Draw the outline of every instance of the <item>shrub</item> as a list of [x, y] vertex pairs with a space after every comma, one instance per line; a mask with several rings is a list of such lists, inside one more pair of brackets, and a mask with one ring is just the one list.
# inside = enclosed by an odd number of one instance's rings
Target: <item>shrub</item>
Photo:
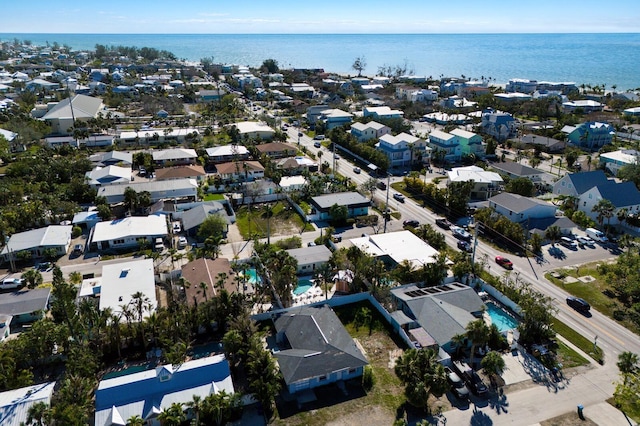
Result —
[[363, 376], [362, 380], [362, 384], [365, 391], [370, 391], [373, 387], [375, 383], [375, 379], [373, 374], [373, 370], [371, 366], [367, 364], [364, 368]]
[[76, 238], [82, 235], [82, 229], [78, 226], [74, 226], [72, 229], [72, 238]]

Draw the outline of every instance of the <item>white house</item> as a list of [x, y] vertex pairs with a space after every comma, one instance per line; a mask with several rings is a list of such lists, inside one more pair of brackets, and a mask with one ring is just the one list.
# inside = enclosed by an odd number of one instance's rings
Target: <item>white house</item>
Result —
[[53, 105], [41, 119], [51, 125], [52, 134], [68, 135], [73, 133], [69, 130], [75, 127], [79, 127], [78, 122], [85, 122], [90, 119], [98, 117], [98, 113], [105, 110], [102, 99], [83, 95], [75, 95], [74, 97], [65, 99]]
[[620, 169], [625, 166], [630, 165], [640, 164], [640, 152], [630, 149], [619, 150], [600, 154], [599, 158], [600, 164], [601, 164], [614, 175], [617, 175]]
[[350, 240], [352, 244], [360, 249], [360, 250], [392, 267], [407, 260], [414, 268], [420, 268], [427, 264], [436, 262], [438, 253], [435, 249], [411, 232], [407, 230], [402, 231], [368, 235]]
[[27, 251], [31, 252], [33, 257], [42, 257], [46, 249], [53, 249], [57, 255], [63, 255], [67, 253], [71, 242], [72, 226], [68, 225], [48, 225], [50, 226], [12, 234], [0, 253], [4, 261], [15, 260], [18, 252]]
[[550, 217], [554, 217], [557, 207], [551, 203], [533, 198], [526, 197], [516, 194], [503, 192], [494, 196], [489, 199], [489, 206], [495, 209], [496, 212], [504, 216], [514, 222], [519, 223], [524, 222], [530, 219], [538, 219]]
[[153, 162], [159, 166], [169, 166], [191, 164], [195, 164], [197, 160], [198, 156], [195, 149], [179, 148], [172, 148], [174, 149], [156, 150], [152, 151]]
[[359, 142], [362, 142], [373, 139], [378, 139], [385, 135], [391, 134], [391, 129], [387, 126], [380, 123], [373, 121], [369, 121], [371, 122], [365, 123], [356, 122], [351, 125], [351, 135], [355, 137]]
[[256, 139], [271, 140], [275, 134], [275, 131], [264, 122], [244, 121], [235, 123], [231, 126], [234, 126], [238, 129], [240, 136], [250, 139]]
[[618, 183], [612, 180], [610, 180], [605, 183], [594, 186], [579, 196], [578, 201], [578, 210], [582, 211], [593, 220], [598, 221], [598, 213], [593, 211], [594, 206], [602, 199], [607, 199], [612, 203], [615, 208], [612, 218], [603, 220], [604, 225], [615, 225], [620, 223], [617, 218], [617, 214], [622, 208], [626, 209], [628, 214], [632, 214], [636, 215], [640, 214], [640, 192], [632, 181]]
[[[136, 312], [134, 307], [134, 322], [141, 321], [137, 314], [142, 314], [142, 320], [155, 312], [157, 305], [153, 259], [138, 260], [106, 265], [102, 266], [102, 275], [100, 279], [99, 306], [100, 310], [110, 309], [114, 314], [123, 313], [123, 306], [133, 305], [134, 295], [139, 292], [147, 299], [144, 304], [142, 312]], [[120, 322], [128, 321], [123, 314]]]
[[477, 166], [469, 166], [467, 167], [457, 167], [447, 172], [449, 182], [466, 182], [473, 181], [474, 185], [471, 192], [471, 199], [478, 200], [486, 200], [494, 194], [500, 191], [501, 187], [504, 183], [502, 178], [499, 173], [487, 171]]
[[387, 106], [381, 106], [377, 107], [365, 107], [363, 111], [363, 117], [372, 117], [375, 119], [382, 119], [403, 118], [404, 112], [400, 110], [394, 110]]
[[314, 246], [287, 250], [287, 253], [297, 261], [297, 274], [304, 275], [309, 275], [314, 274], [315, 271], [330, 260], [332, 253], [325, 245], [318, 245]]
[[444, 153], [443, 158], [447, 161], [456, 161], [461, 158], [462, 152], [458, 137], [452, 134], [436, 129], [429, 134], [429, 147], [431, 148], [433, 157], [438, 156], [437, 152], [441, 152]]
[[165, 216], [152, 215], [143, 217], [137, 216], [132, 216], [111, 221], [100, 222], [95, 225], [92, 232], [89, 237], [90, 243], [92, 250], [122, 249], [126, 248], [137, 247], [140, 239], [145, 240], [151, 246], [156, 238], [165, 238], [168, 234], [167, 222]]
[[85, 173], [85, 179], [88, 185], [93, 188], [97, 188], [101, 186], [108, 185], [128, 183], [131, 181], [131, 167], [121, 167], [111, 165], [113, 166], [97, 167], [92, 170]]
[[130, 187], [138, 193], [145, 191], [150, 193], [151, 202], [167, 199], [183, 199], [181, 198], [197, 199], [198, 195], [198, 184], [196, 180], [187, 178], [169, 180], [140, 182], [136, 181], [125, 184], [101, 186], [98, 190], [97, 196], [104, 196], [109, 204], [116, 204], [124, 201], [124, 193], [127, 187]]
[[35, 403], [43, 403], [48, 406], [51, 402], [51, 400], [56, 382], [47, 382], [31, 386], [6, 391], [0, 393], [0, 423], [4, 426], [19, 426], [26, 423], [29, 416], [29, 410]]

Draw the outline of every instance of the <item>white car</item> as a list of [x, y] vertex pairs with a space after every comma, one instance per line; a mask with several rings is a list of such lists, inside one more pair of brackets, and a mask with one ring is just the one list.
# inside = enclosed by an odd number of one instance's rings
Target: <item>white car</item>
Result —
[[580, 244], [588, 246], [595, 246], [595, 241], [592, 239], [588, 237], [582, 236], [578, 236], [576, 239], [579, 245]]
[[180, 222], [173, 222], [172, 228], [174, 233], [178, 233], [181, 232], [181, 227]]
[[188, 243], [186, 237], [181, 236], [178, 240], [178, 248], [182, 248], [186, 247]]

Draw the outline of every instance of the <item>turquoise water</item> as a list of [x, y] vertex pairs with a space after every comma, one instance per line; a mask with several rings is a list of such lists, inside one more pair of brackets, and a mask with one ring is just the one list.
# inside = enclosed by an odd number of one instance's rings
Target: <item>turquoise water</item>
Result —
[[114, 371], [106, 374], [102, 379], [109, 379], [113, 378], [120, 377], [131, 374], [148, 370], [151, 366], [147, 364], [143, 364], [145, 365], [132, 366], [123, 370], [118, 371]]
[[257, 67], [266, 59], [275, 59], [282, 68], [322, 68], [329, 72], [354, 74], [352, 67], [354, 59], [366, 53], [365, 75], [375, 75], [379, 67], [404, 65], [417, 76], [443, 76], [492, 77], [491, 82], [505, 83], [511, 78], [523, 78], [552, 81], [572, 81], [578, 84], [606, 84], [608, 90], [614, 83], [620, 91], [640, 87], [640, 76], [637, 72], [637, 65], [640, 61], [640, 33], [599, 34], [45, 34], [32, 34], [0, 33], [0, 41], [29, 40], [38, 45], [57, 42], [79, 50], [94, 49], [95, 45], [151, 47], [172, 52], [179, 58], [194, 61], [213, 56], [216, 62]]
[[498, 306], [493, 303], [490, 302], [486, 303], [488, 313], [491, 319], [492, 323], [496, 325], [501, 333], [502, 332], [510, 330], [516, 328], [519, 324], [517, 320], [504, 310]]
[[247, 269], [245, 273], [247, 277], [247, 282], [253, 285], [256, 284], [261, 284], [262, 281], [255, 268], [249, 268], [251, 269]]
[[294, 289], [293, 294], [297, 296], [303, 294], [309, 290], [313, 285], [313, 283], [307, 279], [300, 279], [299, 278], [297, 287]]

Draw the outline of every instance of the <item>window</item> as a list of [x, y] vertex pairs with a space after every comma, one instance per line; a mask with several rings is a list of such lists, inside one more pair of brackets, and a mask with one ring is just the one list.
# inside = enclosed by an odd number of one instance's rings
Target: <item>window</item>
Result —
[[348, 370], [349, 374], [352, 374], [356, 372], [356, 369], [354, 368], [352, 368]]
[[323, 381], [327, 380], [327, 376], [325, 375], [319, 377], [319, 381]]

